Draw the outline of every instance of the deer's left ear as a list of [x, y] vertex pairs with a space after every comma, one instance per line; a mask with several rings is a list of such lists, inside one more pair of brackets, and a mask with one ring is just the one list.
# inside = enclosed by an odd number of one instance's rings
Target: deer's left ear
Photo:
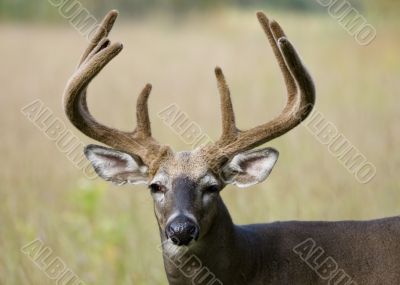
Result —
[[95, 145], [88, 145], [84, 151], [85, 155], [92, 165], [98, 175], [105, 180], [121, 185], [127, 183], [134, 184], [147, 183], [148, 175], [148, 168], [139, 157], [135, 156], [113, 149]]
[[279, 154], [277, 150], [268, 147], [263, 149], [253, 150], [237, 154], [235, 157], [224, 166], [222, 170], [222, 174], [223, 178], [227, 184], [233, 184], [239, 187], [248, 187], [252, 185], [257, 184], [265, 180], [269, 175], [278, 158]]

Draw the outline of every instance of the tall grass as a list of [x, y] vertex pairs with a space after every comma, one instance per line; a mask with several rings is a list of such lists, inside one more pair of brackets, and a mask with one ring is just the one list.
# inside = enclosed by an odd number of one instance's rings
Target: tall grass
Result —
[[[1, 140], [0, 203], [0, 284], [55, 284], [19, 250], [25, 244], [39, 237], [79, 276], [88, 284], [166, 284], [161, 255], [158, 250], [159, 239], [150, 196], [146, 187], [117, 187], [98, 180], [89, 182], [20, 111], [22, 107], [39, 97], [59, 117], [64, 117], [60, 102], [64, 86], [86, 44], [85, 40], [66, 24], [62, 27], [0, 24], [2, 38], [0, 78], [1, 88], [0, 107]], [[269, 144], [280, 151], [280, 160], [267, 182], [245, 191], [228, 186], [222, 194], [236, 223], [247, 223], [297, 219], [308, 220], [368, 219], [400, 214], [400, 184], [397, 173], [400, 168], [399, 95], [400, 56], [397, 20], [373, 19], [379, 35], [370, 46], [360, 47], [339, 25], [326, 15], [307, 16], [272, 13], [280, 21], [302, 56], [315, 80], [317, 89], [317, 107], [377, 168], [377, 175], [370, 183], [362, 185], [302, 126]], [[171, 103], [176, 103], [213, 138], [220, 133], [217, 91], [213, 71], [215, 64], [222, 66], [229, 81], [240, 128], [247, 128], [270, 119], [280, 111], [285, 101], [283, 83], [273, 56], [253, 13], [230, 11], [211, 16], [197, 17], [178, 24], [166, 21], [124, 22], [117, 24], [111, 39], [124, 41], [125, 49], [95, 81], [90, 88], [89, 105], [96, 118], [109, 125], [130, 130], [134, 124], [134, 106], [136, 97], [146, 82], [152, 82], [154, 87], [150, 104], [154, 133], [157, 138], [180, 149], [188, 148], [155, 114]], [[81, 139], [90, 141], [68, 124]]]

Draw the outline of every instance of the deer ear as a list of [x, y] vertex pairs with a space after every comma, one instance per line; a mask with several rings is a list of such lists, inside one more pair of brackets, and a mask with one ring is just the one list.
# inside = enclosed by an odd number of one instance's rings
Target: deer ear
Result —
[[95, 145], [89, 145], [85, 148], [84, 153], [87, 158], [92, 164], [93, 168], [100, 177], [108, 181], [121, 185], [128, 183], [132, 184], [147, 183], [148, 175], [148, 168], [139, 157], [135, 156], [119, 151], [113, 149]]
[[239, 187], [248, 187], [259, 183], [265, 180], [269, 175], [277, 160], [279, 155], [278, 151], [272, 148], [265, 148], [263, 149], [253, 150], [237, 154], [235, 157], [224, 166], [222, 170], [222, 174], [223, 178], [227, 184], [233, 184]]

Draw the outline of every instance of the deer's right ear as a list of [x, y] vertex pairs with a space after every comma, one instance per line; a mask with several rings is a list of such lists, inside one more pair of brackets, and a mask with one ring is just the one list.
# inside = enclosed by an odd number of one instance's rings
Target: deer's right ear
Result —
[[91, 163], [94, 169], [99, 176], [104, 179], [120, 185], [127, 183], [134, 184], [147, 183], [148, 177], [148, 167], [144, 165], [141, 159], [126, 153], [109, 148], [95, 145], [88, 145], [84, 150], [84, 154]]

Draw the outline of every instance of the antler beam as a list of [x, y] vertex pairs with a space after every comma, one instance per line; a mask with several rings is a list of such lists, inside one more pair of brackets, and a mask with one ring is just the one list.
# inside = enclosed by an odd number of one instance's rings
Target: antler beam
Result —
[[150, 171], [164, 154], [170, 148], [162, 146], [152, 138], [151, 133], [147, 102], [151, 91], [151, 85], [147, 84], [139, 96], [137, 102], [136, 110], [137, 118], [137, 128], [132, 132], [126, 132], [108, 127], [96, 121], [89, 111], [87, 106], [86, 97], [87, 87], [97, 74], [115, 57], [122, 51], [123, 47], [121, 43], [114, 43], [113, 45], [107, 37], [118, 15], [117, 11], [111, 11], [106, 16], [102, 22], [89, 46], [83, 54], [77, 69], [67, 84], [64, 94], [64, 108], [68, 118], [78, 129], [88, 136], [98, 141], [117, 149], [139, 156], [146, 165], [150, 166]]
[[217, 79], [221, 100], [222, 124], [223, 130], [220, 138], [215, 144], [204, 147], [204, 151], [206, 152], [211, 165], [219, 166], [227, 160], [239, 152], [249, 150], [269, 141], [284, 134], [295, 127], [309, 115], [315, 103], [315, 88], [311, 77], [306, 69], [292, 44], [287, 39], [281, 27], [277, 22], [269, 20], [264, 13], [258, 12], [257, 17], [270, 43], [283, 75], [287, 91], [287, 103], [281, 114], [271, 121], [245, 131], [238, 130], [235, 124], [235, 117], [230, 96], [230, 92], [221, 69], [218, 66], [215, 71]]

